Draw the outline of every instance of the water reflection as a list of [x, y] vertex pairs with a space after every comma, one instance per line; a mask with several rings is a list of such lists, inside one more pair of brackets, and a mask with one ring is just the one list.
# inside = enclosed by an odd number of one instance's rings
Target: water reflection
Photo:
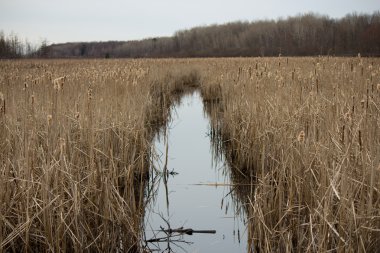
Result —
[[245, 213], [244, 208], [235, 199], [237, 186], [230, 181], [231, 173], [225, 166], [223, 156], [214, 154], [215, 149], [211, 147], [209, 120], [204, 116], [202, 100], [199, 93], [196, 92], [185, 96], [181, 99], [181, 103], [172, 110], [172, 117], [165, 134], [158, 135], [155, 142], [156, 155], [153, 164], [154, 170], [149, 189], [151, 198], [147, 205], [145, 217], [145, 233], [146, 249], [151, 251], [168, 252], [247, 252], [247, 235], [244, 223]]

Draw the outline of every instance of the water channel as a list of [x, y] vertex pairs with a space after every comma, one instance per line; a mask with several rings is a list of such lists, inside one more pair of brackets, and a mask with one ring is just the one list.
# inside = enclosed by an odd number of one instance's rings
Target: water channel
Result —
[[[146, 249], [152, 252], [247, 252], [247, 232], [245, 226], [245, 214], [238, 200], [235, 199], [230, 182], [229, 171], [223, 159], [214, 155], [210, 138], [208, 134], [210, 130], [210, 123], [203, 110], [203, 104], [199, 91], [183, 96], [180, 103], [171, 110], [172, 115], [165, 134], [156, 135], [154, 147], [156, 156], [153, 162], [155, 169], [150, 188], [153, 193], [147, 207], [144, 220]], [[180, 229], [187, 229], [200, 230], [207, 233], [194, 233], [190, 235], [183, 233], [172, 233], [169, 237], [168, 229]], [[164, 176], [163, 171], [168, 171]]]

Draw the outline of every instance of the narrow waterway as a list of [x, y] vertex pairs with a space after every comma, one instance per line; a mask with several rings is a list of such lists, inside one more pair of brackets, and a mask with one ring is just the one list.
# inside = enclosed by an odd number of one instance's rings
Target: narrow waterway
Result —
[[[213, 153], [209, 132], [209, 121], [204, 114], [202, 100], [198, 92], [183, 96], [180, 104], [175, 106], [172, 110], [172, 116], [165, 134], [157, 135], [154, 146], [155, 154], [153, 163], [155, 168], [150, 184], [150, 199], [146, 208], [145, 221], [145, 237], [147, 249], [153, 252], [247, 252], [247, 232], [244, 224], [245, 215], [243, 210], [235, 199], [229, 179], [229, 172], [222, 158], [216, 158]], [[205, 233], [196, 233], [190, 234], [174, 232], [170, 234], [162, 230], [179, 228], [198, 230]]]

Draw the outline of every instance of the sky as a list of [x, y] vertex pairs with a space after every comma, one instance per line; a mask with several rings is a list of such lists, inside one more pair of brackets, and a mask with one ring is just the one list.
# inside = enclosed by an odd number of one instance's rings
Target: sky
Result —
[[263, 19], [277, 19], [304, 13], [312, 12], [329, 16], [335, 18], [339, 18], [353, 12], [370, 14], [380, 10], [380, 0], [269, 0], [4, 0], [0, 0], [0, 30], [7, 34], [13, 33], [32, 42], [38, 43], [45, 39], [50, 43], [59, 43], [71, 41], [87, 41], [132, 40], [162, 36], [171, 36], [176, 31], [202, 25], [221, 24], [234, 21], [251, 21]]

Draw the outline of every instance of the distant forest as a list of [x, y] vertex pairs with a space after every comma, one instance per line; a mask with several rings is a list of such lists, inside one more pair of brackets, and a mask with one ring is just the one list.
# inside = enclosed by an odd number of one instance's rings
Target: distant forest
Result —
[[[380, 11], [371, 14], [350, 14], [338, 19], [312, 13], [290, 17], [284, 19], [247, 22], [234, 22], [221, 25], [213, 25], [178, 31], [171, 37], [164, 37], [152, 38], [136, 41], [120, 41], [69, 43], [48, 45], [44, 43], [38, 50], [28, 55], [35, 57], [58, 58], [136, 58], [177, 57], [237, 57], [260, 56], [304, 56], [323, 55], [350, 56], [360, 54], [364, 56], [380, 56]], [[4, 57], [5, 53], [11, 50], [13, 56], [17, 54], [17, 50], [12, 50], [13, 42], [0, 37], [0, 57]], [[21, 53], [17, 55], [22, 57]]]

